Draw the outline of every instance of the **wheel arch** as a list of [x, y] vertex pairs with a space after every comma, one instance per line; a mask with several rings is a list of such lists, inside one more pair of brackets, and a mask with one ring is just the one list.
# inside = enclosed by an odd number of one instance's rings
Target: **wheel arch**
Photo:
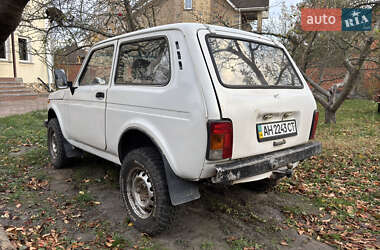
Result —
[[56, 113], [53, 108], [50, 108], [48, 111], [48, 121], [49, 121], [54, 118], [58, 118], [57, 117]]
[[63, 122], [61, 112], [60, 114], [58, 107], [57, 109], [56, 105], [52, 104], [48, 109], [48, 121], [55, 118], [57, 119], [61, 129], [63, 135], [66, 140], [68, 138], [67, 135], [65, 127]]
[[162, 151], [158, 145], [150, 135], [149, 135], [144, 131], [138, 128], [134, 127], [125, 130], [121, 136], [119, 140], [118, 147], [118, 155], [120, 162], [122, 162], [125, 156], [132, 150], [141, 147], [148, 146], [152, 146], [156, 148], [161, 155], [163, 155]]
[[148, 146], [152, 146], [156, 148], [162, 159], [170, 197], [171, 202], [174, 206], [189, 202], [200, 198], [199, 188], [197, 183], [183, 179], [176, 175], [164, 152], [154, 138], [146, 132], [139, 128], [132, 127], [125, 130], [121, 136], [118, 145], [118, 155], [121, 163], [125, 156], [132, 150], [141, 147]]

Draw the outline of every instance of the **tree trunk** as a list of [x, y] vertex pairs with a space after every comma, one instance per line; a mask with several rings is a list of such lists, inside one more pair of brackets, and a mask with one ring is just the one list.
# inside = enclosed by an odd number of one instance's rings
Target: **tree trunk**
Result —
[[325, 108], [325, 123], [327, 124], [336, 123], [336, 111], [330, 109], [334, 104], [336, 100], [337, 94], [337, 85], [333, 85], [329, 90], [329, 94], [330, 94], [327, 98], [329, 108]]
[[335, 125], [336, 121], [336, 112], [332, 111], [328, 109], [325, 109], [325, 123], [328, 124], [334, 123]]
[[19, 24], [23, 10], [29, 0], [0, 0], [0, 28], [1, 26], [0, 33], [0, 42], [4, 42], [9, 36], [17, 27]]

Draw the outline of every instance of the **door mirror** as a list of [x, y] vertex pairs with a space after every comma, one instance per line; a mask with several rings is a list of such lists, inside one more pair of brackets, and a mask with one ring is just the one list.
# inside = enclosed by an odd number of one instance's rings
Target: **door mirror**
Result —
[[77, 87], [74, 87], [72, 82], [70, 81], [66, 83], [68, 84], [67, 85], [70, 89], [71, 94], [74, 95], [75, 91], [76, 88], [77, 90]]
[[67, 77], [64, 70], [62, 69], [56, 69], [55, 71], [54, 69], [55, 82], [56, 88], [59, 89], [63, 89], [68, 87]]

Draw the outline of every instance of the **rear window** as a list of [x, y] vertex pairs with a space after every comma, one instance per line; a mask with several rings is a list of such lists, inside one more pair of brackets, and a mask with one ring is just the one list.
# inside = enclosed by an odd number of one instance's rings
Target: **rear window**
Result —
[[210, 51], [220, 82], [227, 87], [244, 88], [302, 88], [303, 86], [290, 61], [283, 49], [265, 44], [231, 38], [211, 37], [207, 38]]

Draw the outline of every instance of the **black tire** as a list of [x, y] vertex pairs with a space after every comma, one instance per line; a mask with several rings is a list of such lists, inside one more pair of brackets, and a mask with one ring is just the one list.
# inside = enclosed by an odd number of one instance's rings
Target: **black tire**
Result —
[[244, 187], [253, 191], [258, 192], [267, 192], [273, 190], [274, 188], [278, 183], [280, 179], [279, 179], [268, 178], [257, 181], [250, 182], [246, 183], [243, 183]]
[[140, 231], [152, 235], [156, 235], [167, 229], [171, 223], [175, 215], [175, 210], [170, 201], [163, 162], [160, 154], [154, 148], [148, 147], [144, 147], [133, 150], [127, 154], [123, 161], [120, 173], [120, 191], [122, 201], [127, 210], [131, 220], [136, 228]]
[[54, 167], [54, 168], [58, 169], [64, 167], [67, 162], [68, 158], [66, 156], [64, 148], [64, 138], [58, 121], [55, 117], [48, 122], [48, 148], [51, 161]]

